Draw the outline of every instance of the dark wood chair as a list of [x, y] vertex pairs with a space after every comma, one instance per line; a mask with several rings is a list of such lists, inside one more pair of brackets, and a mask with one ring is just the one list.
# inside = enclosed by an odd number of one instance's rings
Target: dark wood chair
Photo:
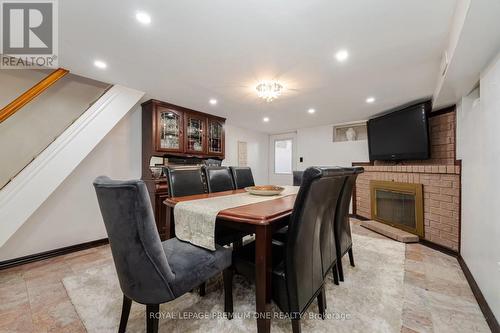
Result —
[[[327, 274], [335, 265], [337, 260], [332, 227], [332, 222], [345, 178], [345, 171], [341, 168], [321, 168], [311, 167], [304, 172], [302, 183], [296, 199], [290, 220], [286, 243], [273, 242], [272, 255], [272, 297], [281, 310], [289, 314], [292, 319], [292, 327], [294, 333], [300, 332], [300, 318], [314, 300], [317, 299], [320, 313], [324, 320], [326, 301], [324, 286]], [[237, 272], [251, 278], [255, 277], [255, 243], [252, 242], [233, 252], [233, 263]]]
[[206, 166], [202, 167], [204, 173], [207, 186], [209, 193], [225, 191], [236, 189], [235, 188], [232, 175], [230, 170], [228, 167]]
[[242, 189], [246, 187], [253, 186], [255, 185], [254, 180], [251, 169], [250, 167], [237, 167], [231, 166], [230, 168], [233, 179], [234, 184], [236, 189]]
[[[353, 167], [351, 168], [344, 168], [349, 174], [343, 187], [337, 210], [336, 211], [334, 225], [334, 230], [337, 258], [338, 273], [340, 281], [344, 281], [344, 275], [342, 263], [342, 257], [347, 253], [348, 253], [351, 266], [355, 267], [352, 245], [352, 240], [349, 216], [349, 207], [353, 191], [358, 174], [365, 172], [362, 167]], [[336, 278], [335, 274], [334, 272], [334, 278]]]

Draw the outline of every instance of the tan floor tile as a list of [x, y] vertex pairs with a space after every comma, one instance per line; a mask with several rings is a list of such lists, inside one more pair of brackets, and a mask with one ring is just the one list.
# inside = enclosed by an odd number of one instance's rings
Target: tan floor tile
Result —
[[69, 299], [66, 290], [61, 281], [44, 284], [37, 284], [31, 285], [30, 282], [27, 282], [29, 300], [31, 308], [33, 312], [50, 305]]
[[33, 324], [36, 332], [84, 332], [85, 330], [83, 325], [68, 297], [67, 300], [46, 306], [32, 311]]
[[8, 269], [2, 270], [0, 272], [0, 288], [14, 283], [19, 283], [23, 281], [23, 276], [24, 270], [23, 266], [19, 266]]
[[86, 254], [82, 256], [71, 258], [66, 260], [66, 263], [71, 269], [74, 273], [80, 272], [103, 265], [108, 264], [112, 261], [112, 258], [105, 255], [105, 254], [96, 251], [96, 252]]
[[23, 279], [22, 281], [14, 284], [12, 283], [8, 285], [0, 287], [0, 313], [11, 310], [12, 308], [16, 308], [28, 302], [28, 297], [26, 285]]
[[405, 326], [402, 326], [401, 331], [401, 333], [419, 333], [419, 332], [409, 328]]
[[4, 333], [9, 332], [18, 332], [27, 333], [33, 331], [33, 325], [31, 313], [29, 304], [27, 301], [14, 307], [12, 307], [6, 310], [0, 310], [0, 332]]
[[426, 332], [433, 332], [433, 325], [431, 313], [429, 312], [427, 308], [408, 303], [404, 303], [403, 307], [402, 320], [402, 324], [406, 327], [421, 333]]

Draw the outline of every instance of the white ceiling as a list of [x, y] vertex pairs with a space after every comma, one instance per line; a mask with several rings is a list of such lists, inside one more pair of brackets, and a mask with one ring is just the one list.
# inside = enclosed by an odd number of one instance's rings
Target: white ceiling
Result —
[[[265, 132], [281, 132], [302, 127], [367, 119], [371, 115], [414, 99], [432, 95], [438, 76], [441, 54], [445, 48], [456, 0], [343, 0], [215, 0], [207, 1], [191, 0], [147, 1], [115, 0], [59, 0], [60, 22], [60, 65], [77, 74], [108, 82], [120, 84], [145, 91], [148, 96], [202, 111], [225, 116], [233, 124]], [[290, 89], [279, 99], [270, 103], [259, 100], [254, 91], [255, 84], [261, 79], [279, 79]], [[147, 12], [153, 17], [149, 27], [138, 23], [134, 14], [139, 10]], [[338, 63], [334, 57], [336, 51], [345, 48], [351, 56], [345, 63]], [[102, 71], [92, 65], [96, 58], [107, 62], [108, 68]], [[377, 98], [371, 106], [364, 102], [369, 95]], [[215, 107], [207, 103], [211, 97], [220, 101]], [[313, 115], [306, 113], [311, 106], [318, 111]], [[271, 118], [269, 123], [262, 123], [263, 116]]]

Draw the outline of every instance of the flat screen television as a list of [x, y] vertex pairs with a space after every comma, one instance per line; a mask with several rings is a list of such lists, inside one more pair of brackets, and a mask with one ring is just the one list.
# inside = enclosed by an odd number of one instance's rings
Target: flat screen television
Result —
[[431, 106], [430, 102], [428, 101], [394, 109], [380, 116], [370, 119], [367, 125], [368, 133], [369, 155], [371, 161], [378, 160], [391, 160], [395, 161], [406, 160], [422, 160], [430, 158], [428, 120], [428, 116]]

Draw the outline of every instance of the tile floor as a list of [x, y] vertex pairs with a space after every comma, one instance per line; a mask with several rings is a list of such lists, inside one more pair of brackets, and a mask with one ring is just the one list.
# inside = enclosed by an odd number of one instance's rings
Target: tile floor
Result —
[[[110, 248], [106, 245], [0, 271], [0, 332], [85, 332], [85, 329], [72, 304], [61, 281], [65, 277], [96, 266], [109, 264], [112, 260]], [[456, 259], [420, 244], [406, 244], [406, 250], [404, 286], [405, 290], [401, 332], [489, 332], [488, 327], [466, 280]], [[359, 222], [353, 219], [353, 232], [366, 236], [385, 238], [359, 226]]]

